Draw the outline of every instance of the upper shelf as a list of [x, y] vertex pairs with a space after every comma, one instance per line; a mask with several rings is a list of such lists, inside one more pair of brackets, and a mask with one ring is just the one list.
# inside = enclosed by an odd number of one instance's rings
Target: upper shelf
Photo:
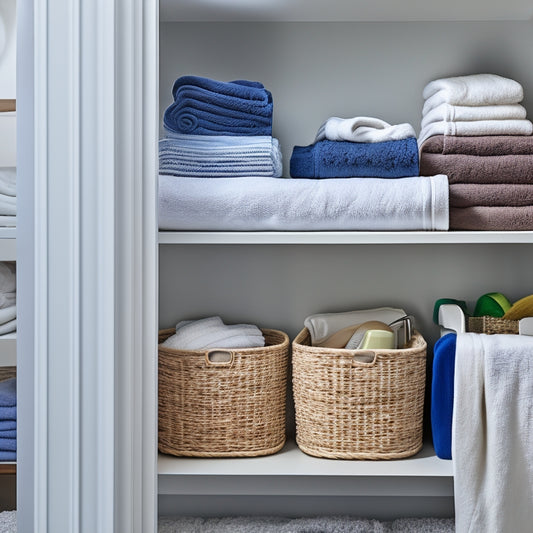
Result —
[[160, 0], [160, 20], [165, 21], [354, 21], [466, 21], [531, 20], [533, 16], [533, 5], [530, 0], [508, 0], [504, 2], [497, 0], [450, 0], [446, 2], [429, 2], [425, 0], [330, 0], [326, 3], [322, 0]]
[[185, 232], [163, 232], [159, 233], [159, 244], [462, 244], [485, 243], [502, 243], [510, 244], [533, 243], [533, 231], [521, 232], [405, 232], [328, 232], [324, 231], [316, 232]]

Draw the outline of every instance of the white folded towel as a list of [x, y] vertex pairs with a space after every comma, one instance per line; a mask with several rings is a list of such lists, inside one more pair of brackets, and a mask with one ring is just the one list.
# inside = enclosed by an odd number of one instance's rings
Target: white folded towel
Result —
[[16, 305], [16, 292], [14, 291], [12, 292], [6, 293], [0, 292], [0, 309], [2, 309]]
[[523, 89], [519, 82], [493, 74], [477, 74], [472, 75], [444, 78], [432, 81], [426, 85], [423, 91], [423, 97], [425, 101], [423, 109], [423, 115], [428, 114], [430, 110], [444, 103], [465, 106], [475, 106], [509, 104], [515, 104], [521, 102], [523, 98]]
[[1, 216], [0, 214], [0, 227], [16, 227], [16, 216]]
[[10, 196], [0, 193], [0, 215], [16, 215], [16, 204], [17, 200], [15, 196]]
[[410, 124], [404, 123], [396, 125], [392, 125], [380, 119], [372, 117], [356, 117], [347, 119], [343, 119], [338, 117], [331, 117], [323, 124], [319, 128], [315, 141], [316, 142], [326, 139], [333, 141], [346, 141], [366, 143], [373, 143], [396, 140], [400, 140], [416, 136], [414, 129]]
[[159, 175], [159, 225], [161, 230], [186, 231], [190, 230], [225, 231], [299, 231], [342, 230], [367, 231], [447, 230], [449, 222], [448, 181], [446, 176], [416, 177], [392, 179], [368, 178], [324, 179], [291, 179], [273, 180], [269, 178], [178, 178]]
[[16, 291], [16, 263], [11, 261], [2, 261], [0, 264], [0, 293], [11, 293]]
[[477, 106], [458, 106], [444, 103], [431, 110], [428, 114], [424, 116], [421, 122], [421, 127], [424, 128], [428, 125], [435, 122], [473, 121], [488, 120], [518, 120], [525, 119], [527, 114], [526, 109], [520, 104], [499, 105]]
[[0, 325], [2, 325], [14, 320], [16, 317], [16, 305], [13, 305], [8, 307], [0, 309]]
[[0, 324], [0, 335], [4, 335], [15, 332], [17, 328], [17, 321], [18, 320], [14, 319], [2, 324]]
[[528, 120], [482, 120], [478, 121], [450, 122], [435, 122], [427, 125], [420, 133], [418, 140], [419, 148], [425, 140], [432, 136], [437, 135], [474, 136], [499, 135], [523, 135], [528, 136], [533, 134], [533, 123]]
[[452, 432], [452, 447], [456, 528], [457, 533], [499, 532], [525, 533], [532, 531], [533, 517], [533, 337], [521, 335], [482, 335], [469, 333], [457, 335]]
[[225, 348], [229, 349], [261, 347], [265, 345], [265, 340], [260, 329], [256, 325], [246, 324], [225, 325], [219, 316], [215, 316], [193, 321], [183, 321], [178, 323], [176, 327], [176, 333], [165, 340], [161, 345], [170, 348], [180, 350], [200, 350], [216, 348]]
[[309, 330], [313, 346], [320, 343], [329, 336], [342, 329], [350, 326], [364, 323], [371, 320], [380, 321], [388, 324], [406, 315], [405, 310], [398, 308], [382, 307], [370, 309], [335, 313], [321, 313], [308, 316], [304, 321], [304, 326]]
[[0, 167], [0, 194], [11, 196], [16, 196], [16, 167]]

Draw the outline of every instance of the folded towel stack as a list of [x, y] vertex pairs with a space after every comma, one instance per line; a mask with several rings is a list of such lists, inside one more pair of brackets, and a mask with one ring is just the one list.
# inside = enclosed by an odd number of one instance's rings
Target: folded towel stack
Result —
[[320, 127], [314, 144], [307, 146], [295, 146], [290, 160], [290, 173], [293, 178], [345, 178], [360, 177], [393, 178], [410, 177], [418, 175], [418, 152], [414, 130], [409, 124], [391, 125], [379, 119], [370, 117], [357, 117], [349, 119], [341, 119], [337, 117], [331, 117]]
[[179, 350], [203, 350], [219, 348], [222, 349], [230, 349], [262, 347], [265, 345], [265, 339], [260, 329], [256, 325], [246, 324], [226, 325], [219, 316], [213, 316], [208, 318], [192, 321], [193, 320], [181, 321], [176, 326], [176, 333], [165, 340], [161, 345], [169, 348]]
[[447, 175], [450, 183], [450, 229], [461, 230], [501, 230], [516, 231], [533, 229], [533, 124], [525, 119], [526, 111], [519, 103], [523, 97], [523, 88], [516, 81], [489, 74], [482, 74], [437, 80], [428, 84], [424, 90], [425, 102], [423, 112], [422, 129], [419, 140], [421, 174], [441, 173]]
[[16, 330], [16, 262], [0, 262], [0, 336], [15, 332]]
[[0, 382], [0, 461], [16, 461], [16, 427], [17, 415], [16, 392], [16, 378], [12, 378]]
[[243, 176], [280, 177], [282, 173], [281, 153], [278, 141], [272, 137], [272, 114], [273, 108], [272, 95], [261, 83], [242, 80], [223, 82], [195, 76], [184, 76], [176, 80], [173, 89], [174, 101], [164, 113], [164, 125], [167, 135], [159, 141], [160, 174], [181, 177], [232, 177]]
[[246, 137], [199, 135], [170, 134], [159, 141], [159, 165], [161, 174], [185, 177], [236, 177], [245, 176], [280, 177], [282, 173], [282, 159], [278, 140], [270, 136], [254, 136]]

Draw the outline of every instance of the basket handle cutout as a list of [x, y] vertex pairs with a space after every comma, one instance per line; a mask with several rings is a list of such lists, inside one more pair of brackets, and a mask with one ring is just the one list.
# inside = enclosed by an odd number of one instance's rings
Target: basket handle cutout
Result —
[[376, 362], [377, 358], [377, 354], [372, 351], [358, 351], [352, 355], [352, 366], [373, 366]]
[[232, 366], [234, 359], [234, 352], [226, 350], [214, 349], [206, 352], [205, 356], [206, 364], [209, 366]]

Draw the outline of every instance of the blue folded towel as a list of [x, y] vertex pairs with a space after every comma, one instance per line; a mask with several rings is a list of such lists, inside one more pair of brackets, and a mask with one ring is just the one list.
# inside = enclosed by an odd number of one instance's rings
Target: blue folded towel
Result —
[[290, 160], [290, 173], [293, 178], [332, 178], [365, 177], [394, 178], [419, 176], [418, 144], [415, 137], [401, 140], [376, 143], [358, 143], [343, 141], [334, 141], [324, 140], [305, 147], [295, 146]]
[[435, 343], [434, 352], [431, 398], [431, 423], [434, 448], [438, 457], [442, 459], [451, 459], [452, 417], [453, 411], [454, 381], [456, 342], [457, 335], [453, 332], [442, 337]]
[[0, 438], [0, 450], [5, 451], [16, 451], [16, 442], [17, 442], [16, 438]]
[[17, 430], [15, 429], [11, 429], [9, 430], [4, 430], [0, 431], [0, 438], [3, 438], [16, 439], [17, 434]]
[[16, 451], [6, 451], [0, 450], [0, 461], [16, 461], [17, 457], [16, 455]]
[[0, 419], [0, 431], [5, 431], [16, 430], [17, 426], [17, 424], [16, 419]]
[[273, 106], [272, 95], [261, 83], [244, 80], [237, 80], [229, 82], [223, 82], [195, 76], [183, 76], [176, 80], [172, 90], [174, 101], [166, 110], [164, 114], [164, 125], [169, 131], [199, 135], [272, 135], [272, 116]]
[[[12, 407], [16, 406], [16, 378], [12, 378], [0, 382], [0, 407]], [[0, 418], [5, 418], [3, 417], [0, 416]]]

